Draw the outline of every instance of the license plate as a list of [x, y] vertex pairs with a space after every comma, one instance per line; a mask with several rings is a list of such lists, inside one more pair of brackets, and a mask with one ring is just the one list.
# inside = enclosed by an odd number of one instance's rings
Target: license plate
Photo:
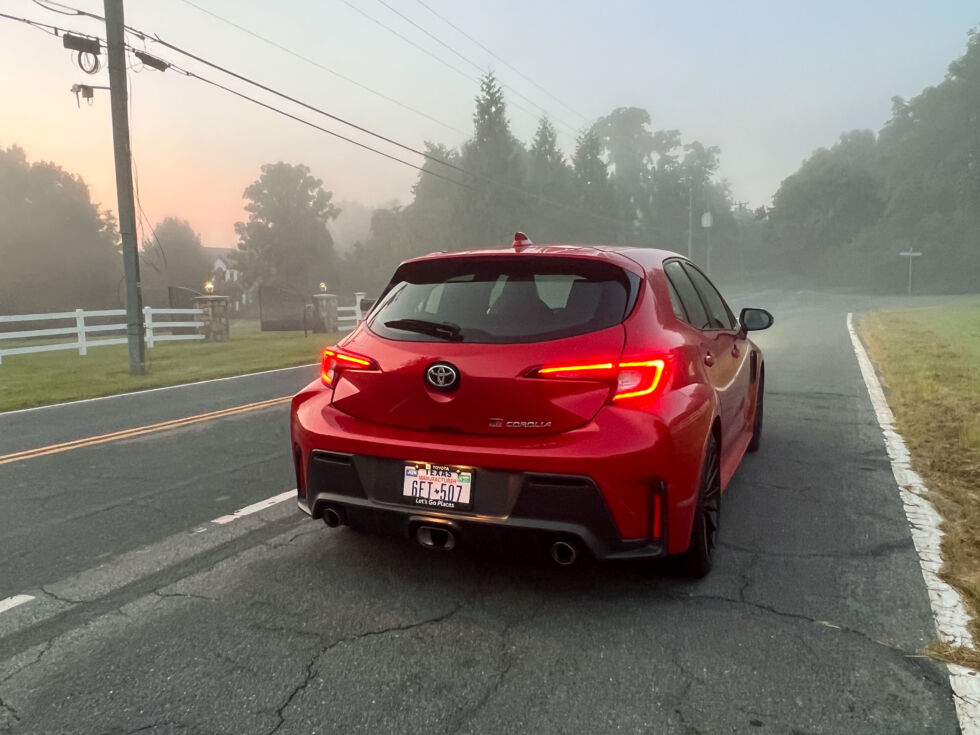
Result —
[[449, 466], [422, 464], [407, 464], [404, 469], [404, 476], [402, 496], [404, 501], [423, 507], [449, 510], [469, 507], [471, 503], [472, 471], [467, 468]]

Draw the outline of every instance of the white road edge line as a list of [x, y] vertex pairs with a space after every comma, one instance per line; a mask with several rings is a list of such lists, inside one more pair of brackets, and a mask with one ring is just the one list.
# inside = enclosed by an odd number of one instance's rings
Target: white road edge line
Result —
[[290, 367], [274, 369], [218, 378], [134, 391], [123, 393], [65, 402], [3, 412], [0, 412], [0, 419], [4, 416], [64, 407], [118, 398], [122, 398], [175, 389], [183, 388], [256, 376], [313, 367], [320, 363], [310, 363]]
[[34, 596], [22, 594], [13, 596], [0, 600], [0, 613], [2, 613], [35, 599]]
[[[880, 426], [904, 507], [930, 600], [938, 636], [943, 640], [954, 645], [973, 646], [972, 637], [968, 628], [969, 616], [957, 591], [937, 576], [942, 564], [941, 545], [943, 534], [940, 528], [941, 518], [926, 496], [928, 491], [922, 479], [911, 467], [911, 457], [903, 439], [895, 427], [895, 420], [873, 366], [854, 328], [852, 313], [848, 313], [846, 322], [858, 363]], [[948, 664], [950, 683], [954, 693], [954, 701], [963, 735], [980, 735], [980, 673], [960, 666]]]
[[292, 489], [277, 495], [258, 502], [240, 509], [230, 514], [222, 516], [211, 521], [212, 523], [223, 525], [231, 522], [239, 518], [247, 516], [273, 506], [296, 496], [296, 489]]

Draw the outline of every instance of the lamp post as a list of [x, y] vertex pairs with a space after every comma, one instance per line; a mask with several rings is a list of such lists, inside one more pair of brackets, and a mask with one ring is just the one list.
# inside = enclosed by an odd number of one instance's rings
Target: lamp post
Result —
[[908, 258], [908, 282], [907, 291], [908, 295], [911, 295], [912, 291], [913, 258], [920, 257], [924, 254], [922, 252], [906, 251], [904, 252], [900, 252], [899, 255]]
[[706, 273], [710, 278], [711, 246], [710, 230], [713, 224], [713, 217], [710, 211], [706, 211], [702, 214], [701, 221], [701, 227], [705, 230], [707, 243], [706, 262]]
[[206, 292], [209, 296], [213, 294], [214, 286], [213, 281], [207, 281], [204, 286]]

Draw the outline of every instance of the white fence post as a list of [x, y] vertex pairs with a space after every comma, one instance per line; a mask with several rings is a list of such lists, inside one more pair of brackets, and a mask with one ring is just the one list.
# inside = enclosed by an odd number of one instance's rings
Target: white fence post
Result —
[[362, 292], [354, 292], [355, 307], [355, 311], [356, 321], [358, 324], [364, 317], [361, 308], [361, 300], [366, 297], [366, 293]]
[[75, 312], [76, 318], [77, 338], [79, 354], [83, 356], [87, 355], [87, 347], [84, 316], [84, 310], [80, 309], [76, 309]]
[[152, 316], [152, 308], [149, 306], [145, 306], [143, 310], [144, 316], [145, 339], [147, 348], [154, 348], [154, 340]]

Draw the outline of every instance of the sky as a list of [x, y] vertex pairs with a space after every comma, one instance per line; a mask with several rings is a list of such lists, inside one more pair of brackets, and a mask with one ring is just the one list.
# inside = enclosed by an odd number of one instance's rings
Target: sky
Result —
[[[513, 133], [527, 144], [545, 111], [557, 126], [561, 148], [570, 154], [577, 134], [619, 106], [648, 109], [654, 129], [679, 129], [685, 142], [696, 140], [721, 148], [720, 175], [729, 180], [735, 200], [756, 207], [769, 201], [779, 186], [815, 149], [833, 144], [842, 132], [862, 128], [878, 130], [889, 117], [892, 96], [911, 97], [942, 80], [949, 62], [964, 54], [968, 30], [980, 24], [977, 0], [807, 2], [747, 0], [739, 2], [632, 0], [463, 0], [126, 0], [127, 24], [321, 109], [417, 149], [427, 140], [457, 147], [469, 137], [479, 74], [492, 69], [504, 86]], [[168, 69], [163, 73], [134, 64], [130, 76], [132, 145], [141, 207], [149, 224], [171, 215], [188, 220], [208, 247], [234, 247], [234, 222], [245, 219], [242, 194], [264, 164], [279, 161], [306, 164], [338, 201], [357, 201], [371, 206], [408, 201], [418, 172]], [[85, 75], [58, 38], [0, 17], [0, 146], [20, 145], [30, 161], [50, 160], [87, 181], [94, 201], [115, 212], [116, 203], [108, 91], [97, 90], [91, 106], [69, 92], [73, 83], [108, 86], [107, 70]], [[146, 51], [415, 164], [421, 159], [228, 77], [151, 41], [130, 39]], [[32, 0], [0, 0], [0, 12], [105, 37], [99, 21], [51, 12]], [[99, 0], [58, 0], [66, 5], [103, 15]], [[494, 55], [443, 21], [444, 17]], [[375, 22], [397, 31], [425, 52]]]

